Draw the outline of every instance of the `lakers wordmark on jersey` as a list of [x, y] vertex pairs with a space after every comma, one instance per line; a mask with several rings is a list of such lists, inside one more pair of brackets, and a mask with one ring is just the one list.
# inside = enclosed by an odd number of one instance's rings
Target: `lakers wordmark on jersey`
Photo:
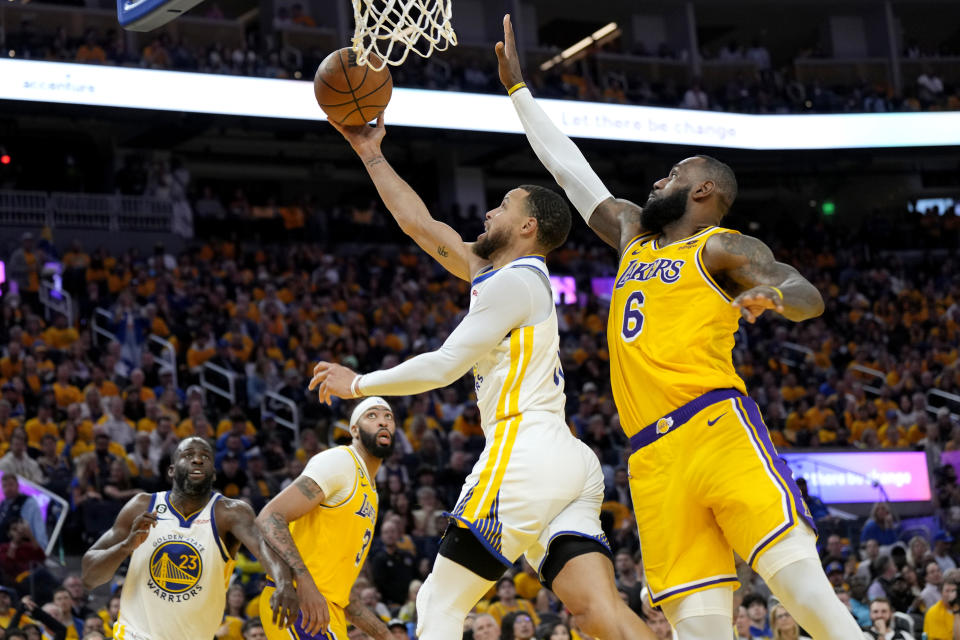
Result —
[[649, 234], [638, 236], [624, 249], [614, 285], [608, 322], [612, 390], [624, 430], [629, 437], [662, 416], [713, 389], [735, 388], [746, 394], [744, 383], [733, 368], [732, 353], [741, 312], [731, 305], [732, 300], [720, 287], [704, 267], [702, 256], [707, 240], [715, 234], [737, 232], [718, 227], [709, 227], [690, 237], [662, 246], [656, 236]]
[[362, 568], [369, 551], [377, 518], [378, 498], [376, 487], [363, 462], [350, 446], [342, 446], [315, 454], [307, 464], [302, 475], [314, 480], [324, 493], [324, 502], [289, 525], [291, 537], [319, 591], [327, 600], [330, 617], [329, 627], [312, 636], [302, 628], [302, 613], [289, 629], [281, 629], [273, 625], [269, 601], [275, 585], [271, 579], [260, 600], [260, 614], [269, 640], [292, 638], [334, 640], [347, 640], [347, 630], [343, 609], [349, 603], [350, 591]]

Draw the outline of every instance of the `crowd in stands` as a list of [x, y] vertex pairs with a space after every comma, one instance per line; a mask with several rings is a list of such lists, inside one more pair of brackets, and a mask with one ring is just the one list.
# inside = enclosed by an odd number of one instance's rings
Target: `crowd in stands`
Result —
[[[351, 403], [326, 406], [304, 390], [316, 360], [339, 361], [361, 372], [394, 365], [412, 355], [438, 347], [464, 312], [468, 287], [406, 245], [379, 245], [345, 251], [305, 242], [247, 245], [230, 239], [206, 241], [180, 253], [109, 252], [27, 233], [6, 261], [9, 281], [0, 300], [0, 466], [4, 474], [0, 524], [0, 626], [41, 626], [52, 637], [109, 637], [119, 600], [112, 596], [99, 613], [74, 576], [63, 576], [45, 554], [49, 528], [15, 478], [42, 485], [69, 501], [66, 525], [53, 547], [75, 557], [103, 532], [132, 494], [165, 488], [170, 457], [180, 438], [197, 435], [216, 445], [217, 491], [246, 500], [257, 510], [299, 473], [311, 455], [349, 439], [345, 426]], [[957, 406], [929, 407], [931, 389], [960, 396], [960, 286], [956, 253], [924, 255], [914, 261], [869, 251], [852, 235], [827, 241], [821, 227], [775, 251], [779, 259], [797, 266], [825, 295], [825, 315], [800, 325], [768, 317], [740, 331], [734, 362], [761, 408], [777, 447], [893, 448], [928, 451], [935, 470], [934, 529], [918, 533], [881, 502], [862, 529], [838, 522], [813, 494], [808, 503], [820, 523], [824, 565], [839, 594], [866, 632], [886, 639], [885, 625], [944, 640], [960, 579], [953, 536], [960, 535], [960, 488], [953, 465], [940, 464], [942, 453], [960, 448]], [[431, 568], [448, 511], [485, 442], [468, 377], [444, 390], [392, 401], [398, 418], [397, 448], [377, 474], [380, 508], [377, 535], [355, 593], [405, 638], [414, 617], [416, 591]], [[608, 485], [602, 520], [613, 549], [621, 594], [666, 639], [672, 634], [661, 612], [649, 608], [642, 599], [643, 575], [625, 468], [627, 449], [611, 394], [605, 334], [607, 302], [588, 293], [585, 303], [558, 307], [569, 427], [596, 451]], [[499, 582], [468, 622], [473, 639], [582, 638], [554, 596], [540, 587], [532, 568], [522, 562]], [[735, 629], [740, 638], [803, 638], [796, 624], [747, 565], [741, 565]], [[242, 554], [219, 638], [259, 638], [255, 620], [263, 574], [256, 559]], [[582, 278], [613, 275], [615, 257], [603, 248], [572, 242], [552, 255], [550, 269]], [[75, 298], [77, 318], [46, 314], [37, 301], [45, 262], [60, 261], [63, 287]], [[235, 379], [235, 396], [228, 401], [200, 385], [200, 373], [208, 362]], [[270, 393], [293, 401], [300, 409], [300, 440], [284, 425], [286, 406]], [[176, 371], [153, 349], [150, 334], [169, 342], [176, 352]], [[110, 340], [94, 332], [91, 319], [99, 306], [110, 314], [97, 321], [114, 335]], [[227, 380], [208, 370], [207, 378], [225, 388]], [[349, 224], [371, 221], [355, 214]]]
[[[927, 67], [916, 78], [905, 78], [903, 93], [897, 96], [889, 86], [867, 82], [840, 84], [797, 78], [792, 64], [772, 64], [769, 51], [758, 40], [745, 47], [732, 40], [717, 49], [705, 50], [701, 59], [742, 66], [744, 72], [707, 89], [698, 77], [686, 82], [650, 79], [646, 73], [612, 71], [588, 61], [540, 72], [531, 67], [529, 83], [542, 97], [750, 113], [873, 112], [939, 110], [960, 110], [960, 85], [948, 83]], [[276, 36], [264, 38], [251, 31], [241, 46], [227, 46], [219, 42], [204, 46], [161, 30], [139, 50], [130, 50], [125, 32], [114, 28], [104, 34], [90, 27], [80, 38], [70, 37], [64, 26], [51, 33], [41, 32], [30, 20], [24, 20], [18, 27], [7, 30], [5, 47], [20, 59], [36, 59], [251, 76], [311, 80], [321, 60], [330, 52], [319, 47], [282, 45]], [[396, 86], [487, 93], [501, 93], [493, 51], [453, 49], [425, 60], [413, 59], [393, 69]], [[317, 23], [300, 3], [279, 8], [273, 25], [276, 29], [317, 27]], [[676, 52], [664, 44], [652, 52], [639, 45], [627, 53], [641, 59], [686, 60], [690, 52]], [[949, 50], [926, 52], [912, 41], [903, 53], [905, 59], [951, 54]], [[814, 48], [797, 53], [797, 60], [826, 57]], [[204, 18], [224, 18], [217, 3], [205, 8]], [[620, 46], [619, 42], [604, 47]]]

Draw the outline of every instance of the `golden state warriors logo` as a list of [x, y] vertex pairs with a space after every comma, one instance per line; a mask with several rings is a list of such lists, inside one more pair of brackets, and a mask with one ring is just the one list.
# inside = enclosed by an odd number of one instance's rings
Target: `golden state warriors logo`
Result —
[[163, 542], [154, 551], [150, 559], [150, 575], [155, 586], [166, 593], [173, 595], [182, 594], [192, 589], [198, 584], [203, 571], [201, 555], [197, 548], [189, 542], [184, 540]]
[[661, 435], [666, 433], [673, 426], [674, 422], [672, 417], [668, 417], [664, 418], [661, 418], [657, 421], [656, 426], [656, 432]]

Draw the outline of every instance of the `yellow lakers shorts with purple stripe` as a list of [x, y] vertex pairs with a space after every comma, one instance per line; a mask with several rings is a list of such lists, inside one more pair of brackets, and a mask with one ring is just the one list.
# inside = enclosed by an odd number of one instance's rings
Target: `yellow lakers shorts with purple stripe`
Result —
[[271, 581], [267, 583], [259, 599], [260, 618], [268, 640], [347, 640], [347, 625], [344, 612], [342, 608], [328, 600], [327, 604], [330, 617], [328, 627], [314, 634], [308, 633], [303, 627], [303, 617], [300, 613], [292, 625], [284, 629], [273, 624], [273, 615], [270, 605], [270, 598], [276, 590]]
[[638, 526], [645, 573], [654, 605], [719, 585], [737, 586], [733, 551], [754, 566], [763, 552], [803, 521], [814, 528], [813, 521], [786, 464], [777, 453], [755, 402], [733, 389], [711, 391], [650, 425], [630, 439], [633, 451], [629, 461], [630, 484]]

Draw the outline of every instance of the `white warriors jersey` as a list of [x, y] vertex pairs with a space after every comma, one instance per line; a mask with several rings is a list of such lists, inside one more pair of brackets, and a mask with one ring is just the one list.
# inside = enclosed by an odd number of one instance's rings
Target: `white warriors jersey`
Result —
[[[487, 267], [479, 272], [473, 280], [471, 290], [471, 309], [482, 289], [508, 269], [534, 270], [543, 282], [543, 295], [551, 296], [550, 313], [544, 320], [532, 325], [515, 328], [492, 350], [474, 365], [475, 387], [483, 431], [488, 438], [498, 423], [511, 420], [521, 420], [524, 412], [549, 412], [558, 416], [560, 424], [564, 424], [564, 377], [559, 358], [558, 324], [548, 272], [543, 256], [524, 256], [496, 270]], [[528, 295], [528, 291], [518, 291], [516, 295]]]
[[205, 506], [194, 514], [181, 515], [171, 504], [169, 492], [152, 494], [149, 511], [157, 511], [157, 524], [149, 530], [147, 538], [132, 554], [122, 592], [119, 612], [113, 635], [116, 640], [212, 640], [221, 624], [225, 604], [227, 583], [234, 565], [218, 533], [213, 506], [222, 496], [214, 491]]

